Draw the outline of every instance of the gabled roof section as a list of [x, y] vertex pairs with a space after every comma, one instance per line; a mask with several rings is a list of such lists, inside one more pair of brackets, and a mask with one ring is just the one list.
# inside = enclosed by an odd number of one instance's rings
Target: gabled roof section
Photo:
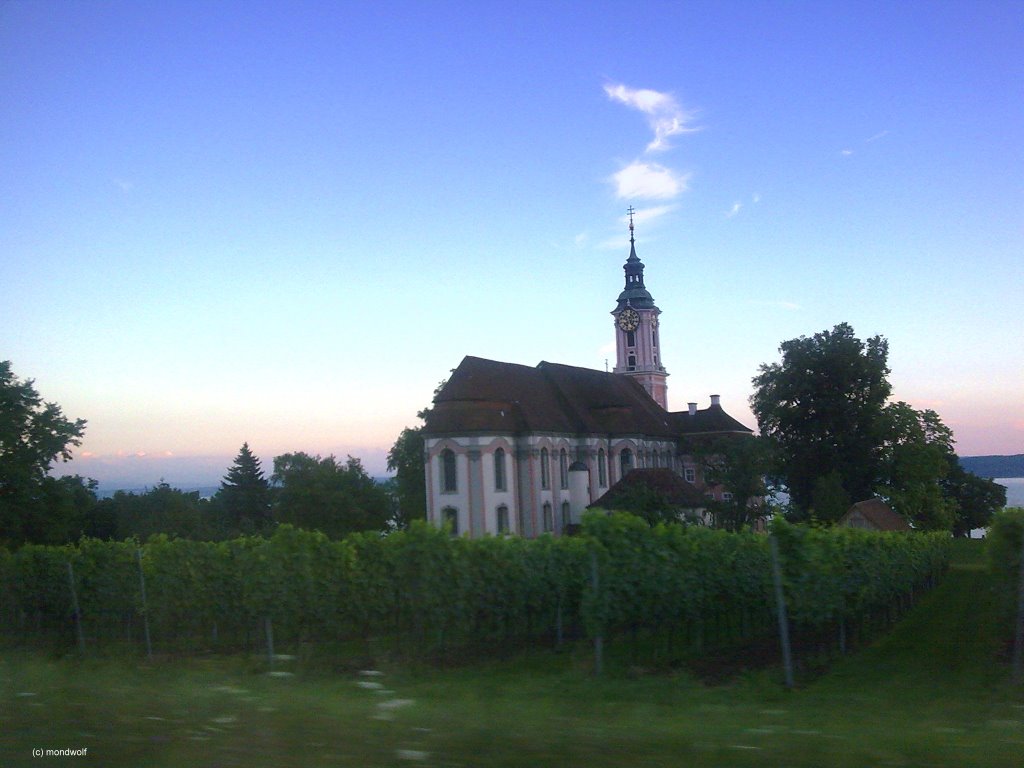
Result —
[[694, 435], [724, 433], [738, 433], [751, 434], [752, 430], [744, 425], [724, 411], [720, 404], [714, 404], [705, 409], [697, 411], [691, 415], [689, 411], [673, 412], [669, 414], [679, 434], [684, 435]]
[[911, 527], [906, 520], [881, 499], [876, 497], [853, 504], [838, 522], [840, 526], [847, 525], [851, 517], [859, 513], [864, 519], [880, 531], [912, 531]]
[[466, 356], [434, 400], [435, 404], [427, 419], [425, 433], [432, 435], [485, 433], [514, 434], [543, 432], [579, 434], [662, 436], [671, 439], [677, 434], [668, 413], [661, 409], [638, 382], [628, 377], [579, 367], [543, 362], [533, 367]]
[[621, 509], [624, 502], [634, 495], [639, 488], [646, 489], [660, 495], [671, 508], [686, 509], [704, 509], [709, 501], [693, 484], [686, 481], [672, 470], [667, 468], [632, 469], [603, 495], [589, 506], [589, 508], [601, 508], [610, 510]]
[[686, 435], [728, 432], [750, 434], [750, 430], [728, 415], [718, 404], [694, 414], [665, 412], [650, 396], [641, 384], [632, 377], [573, 366], [544, 362], [534, 367], [466, 356], [436, 397], [424, 430], [427, 435], [562, 433], [575, 435], [626, 436], [635, 435], [655, 438], [674, 439]]

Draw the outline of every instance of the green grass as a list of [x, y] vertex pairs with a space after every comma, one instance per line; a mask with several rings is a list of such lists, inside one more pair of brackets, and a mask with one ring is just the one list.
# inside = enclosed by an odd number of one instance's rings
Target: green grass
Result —
[[[470, 663], [453, 669], [411, 668], [382, 669], [380, 676], [334, 675], [309, 670], [285, 677], [270, 676], [242, 658], [190, 659], [147, 664], [125, 659], [54, 659], [24, 652], [6, 653], [0, 665], [0, 766], [87, 764], [109, 766], [624, 766], [985, 766], [1020, 766], [1024, 760], [1024, 692], [1010, 688], [986, 572], [978, 566], [977, 545], [957, 549], [957, 564], [940, 586], [921, 601], [887, 637], [835, 664], [829, 673], [791, 693], [780, 687], [778, 669], [752, 673], [710, 688], [683, 674], [640, 675], [615, 668], [599, 680], [590, 674], [591, 661], [585, 644], [563, 653], [534, 652]], [[88, 747], [88, 757], [33, 758], [32, 749]]]

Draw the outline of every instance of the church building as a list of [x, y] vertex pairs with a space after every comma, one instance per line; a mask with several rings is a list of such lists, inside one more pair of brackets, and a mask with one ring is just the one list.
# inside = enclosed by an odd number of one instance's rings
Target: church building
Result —
[[535, 367], [466, 356], [437, 395], [424, 427], [427, 518], [438, 526], [448, 524], [455, 535], [515, 534], [533, 538], [544, 533], [561, 534], [579, 522], [583, 511], [635, 468], [664, 468], [672, 470], [706, 497], [721, 498], [725, 489], [706, 487], [693, 449], [697, 442], [722, 435], [749, 435], [752, 431], [727, 414], [714, 394], [705, 409], [690, 401], [687, 411], [669, 412], [667, 402], [667, 372], [660, 352], [659, 310], [644, 283], [644, 265], [636, 254], [631, 208], [630, 213], [630, 253], [624, 265], [625, 285], [612, 312], [616, 338], [616, 364], [612, 373], [542, 361]]

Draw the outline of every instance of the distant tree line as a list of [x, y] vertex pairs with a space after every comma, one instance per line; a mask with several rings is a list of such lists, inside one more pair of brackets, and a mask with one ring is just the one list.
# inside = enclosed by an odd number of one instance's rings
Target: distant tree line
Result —
[[119, 540], [134, 537], [142, 541], [157, 533], [198, 540], [224, 540], [247, 534], [270, 534], [278, 524], [287, 523], [338, 538], [360, 531], [386, 531], [400, 524], [392, 482], [383, 486], [369, 476], [358, 458], [348, 457], [345, 462], [299, 452], [275, 457], [272, 475], [266, 478], [259, 460], [245, 442], [212, 498], [203, 498], [198, 492], [177, 490], [163, 481], [142, 493], [119, 491], [109, 498], [98, 499], [96, 481], [76, 475], [56, 478], [49, 473], [56, 462], [70, 460], [72, 447], [79, 446], [87, 422], [66, 418], [57, 403], [44, 403], [30, 380], [19, 380], [7, 360], [0, 363], [0, 545], [69, 543], [84, 536]]

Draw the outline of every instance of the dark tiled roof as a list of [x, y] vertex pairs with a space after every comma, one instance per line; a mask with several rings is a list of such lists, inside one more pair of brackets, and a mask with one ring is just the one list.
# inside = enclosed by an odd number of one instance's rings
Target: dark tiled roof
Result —
[[645, 488], [660, 494], [672, 508], [689, 509], [698, 509], [706, 507], [708, 501], [702, 493], [693, 485], [668, 468], [645, 468], [631, 470], [602, 496], [590, 505], [590, 508], [616, 509], [621, 507], [622, 499], [627, 499], [639, 488]]
[[751, 430], [725, 412], [721, 405], [711, 405], [708, 409], [698, 410], [692, 415], [687, 411], [670, 413], [678, 432], [685, 435], [695, 435], [711, 433], [732, 432], [752, 433]]
[[882, 499], [873, 498], [853, 504], [846, 514], [839, 521], [838, 525], [845, 525], [852, 514], [858, 512], [879, 531], [908, 531], [912, 529], [905, 519], [893, 510]]
[[659, 406], [636, 380], [627, 376], [572, 366], [543, 362], [533, 367], [466, 356], [438, 394], [426, 422], [425, 433], [434, 436], [488, 433], [511, 434], [546, 433], [609, 435], [636, 435], [674, 439], [684, 434], [702, 434], [710, 432], [750, 431], [717, 406], [695, 413], [668, 413]]

